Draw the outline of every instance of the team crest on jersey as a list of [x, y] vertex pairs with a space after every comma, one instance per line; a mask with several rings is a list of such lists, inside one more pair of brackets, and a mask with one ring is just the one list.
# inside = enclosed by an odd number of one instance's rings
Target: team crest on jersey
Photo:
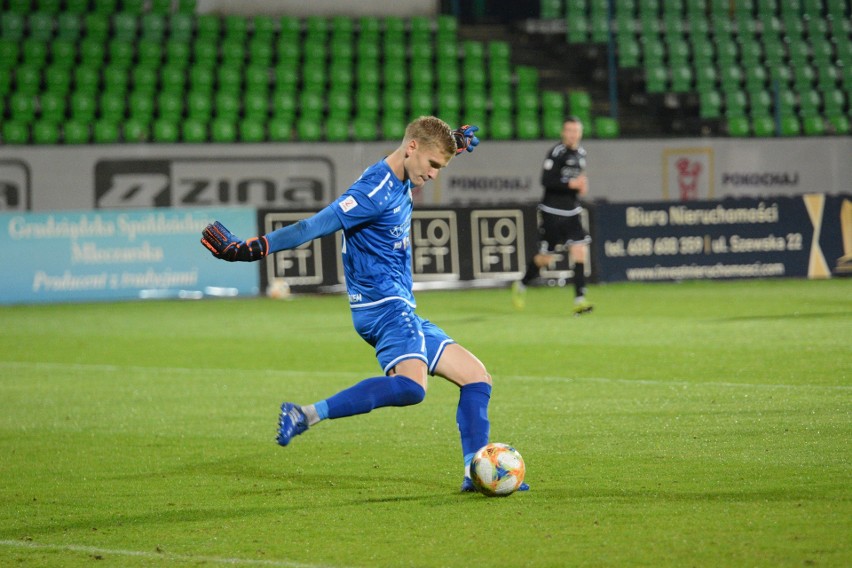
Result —
[[343, 200], [339, 202], [339, 206], [344, 212], [348, 212], [358, 206], [356, 199], [350, 195]]

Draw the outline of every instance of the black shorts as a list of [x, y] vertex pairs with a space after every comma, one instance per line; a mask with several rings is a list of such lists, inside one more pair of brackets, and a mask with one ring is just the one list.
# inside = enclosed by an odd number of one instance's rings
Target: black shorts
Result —
[[556, 247], [562, 245], [589, 244], [592, 240], [583, 226], [581, 213], [568, 216], [558, 215], [541, 211], [540, 238], [540, 252], [555, 252]]

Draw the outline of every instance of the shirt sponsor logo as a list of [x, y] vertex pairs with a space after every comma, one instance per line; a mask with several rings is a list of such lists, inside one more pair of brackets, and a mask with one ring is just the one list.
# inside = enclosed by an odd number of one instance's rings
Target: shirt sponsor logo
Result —
[[354, 197], [350, 195], [345, 198], [344, 200], [340, 201], [339, 206], [344, 212], [348, 212], [358, 206], [358, 204]]

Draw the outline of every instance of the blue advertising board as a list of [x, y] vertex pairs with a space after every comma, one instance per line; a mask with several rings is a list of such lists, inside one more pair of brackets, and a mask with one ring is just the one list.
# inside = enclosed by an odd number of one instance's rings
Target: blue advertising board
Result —
[[852, 195], [807, 194], [794, 197], [741, 198], [717, 201], [651, 202], [601, 204], [595, 207], [594, 246], [601, 281], [653, 281], [791, 276], [796, 277], [823, 278], [852, 273]]
[[220, 220], [237, 235], [256, 235], [256, 212], [251, 208], [193, 209], [161, 209], [0, 214], [0, 264], [3, 273], [0, 300], [2, 304], [89, 301], [181, 297], [195, 298], [210, 295], [257, 294], [259, 289], [259, 271], [242, 263], [228, 263], [215, 259], [199, 243], [202, 229], [214, 219]]

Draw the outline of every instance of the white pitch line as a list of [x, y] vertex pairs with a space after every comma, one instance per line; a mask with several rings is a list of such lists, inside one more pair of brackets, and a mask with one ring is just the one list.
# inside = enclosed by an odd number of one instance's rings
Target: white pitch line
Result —
[[[246, 369], [126, 366], [94, 364], [24, 362], [5, 361], [0, 363], [0, 369], [27, 369], [62, 370], [76, 372], [85, 372], [125, 373], [129, 372], [142, 373], [150, 372], [180, 374], [218, 374], [232, 376], [237, 374], [296, 377], [366, 377], [365, 372], [346, 371], [338, 372], [312, 370]], [[852, 385], [800, 385], [740, 383], [718, 381], [698, 382], [619, 378], [591, 377], [579, 377], [500, 375], [497, 379], [510, 380], [562, 382], [588, 382], [697, 388], [704, 386], [735, 388], [848, 391], [852, 390]]]
[[198, 563], [202, 562], [227, 565], [256, 566], [271, 566], [289, 568], [342, 568], [344, 567], [315, 564], [309, 564], [289, 561], [222, 557], [178, 554], [166, 552], [157, 552], [104, 548], [70, 544], [49, 544], [30, 541], [0, 540], [0, 546], [4, 547], [37, 550], [44, 550], [77, 552], [95, 555], [110, 555], [169, 561], [184, 561]]

